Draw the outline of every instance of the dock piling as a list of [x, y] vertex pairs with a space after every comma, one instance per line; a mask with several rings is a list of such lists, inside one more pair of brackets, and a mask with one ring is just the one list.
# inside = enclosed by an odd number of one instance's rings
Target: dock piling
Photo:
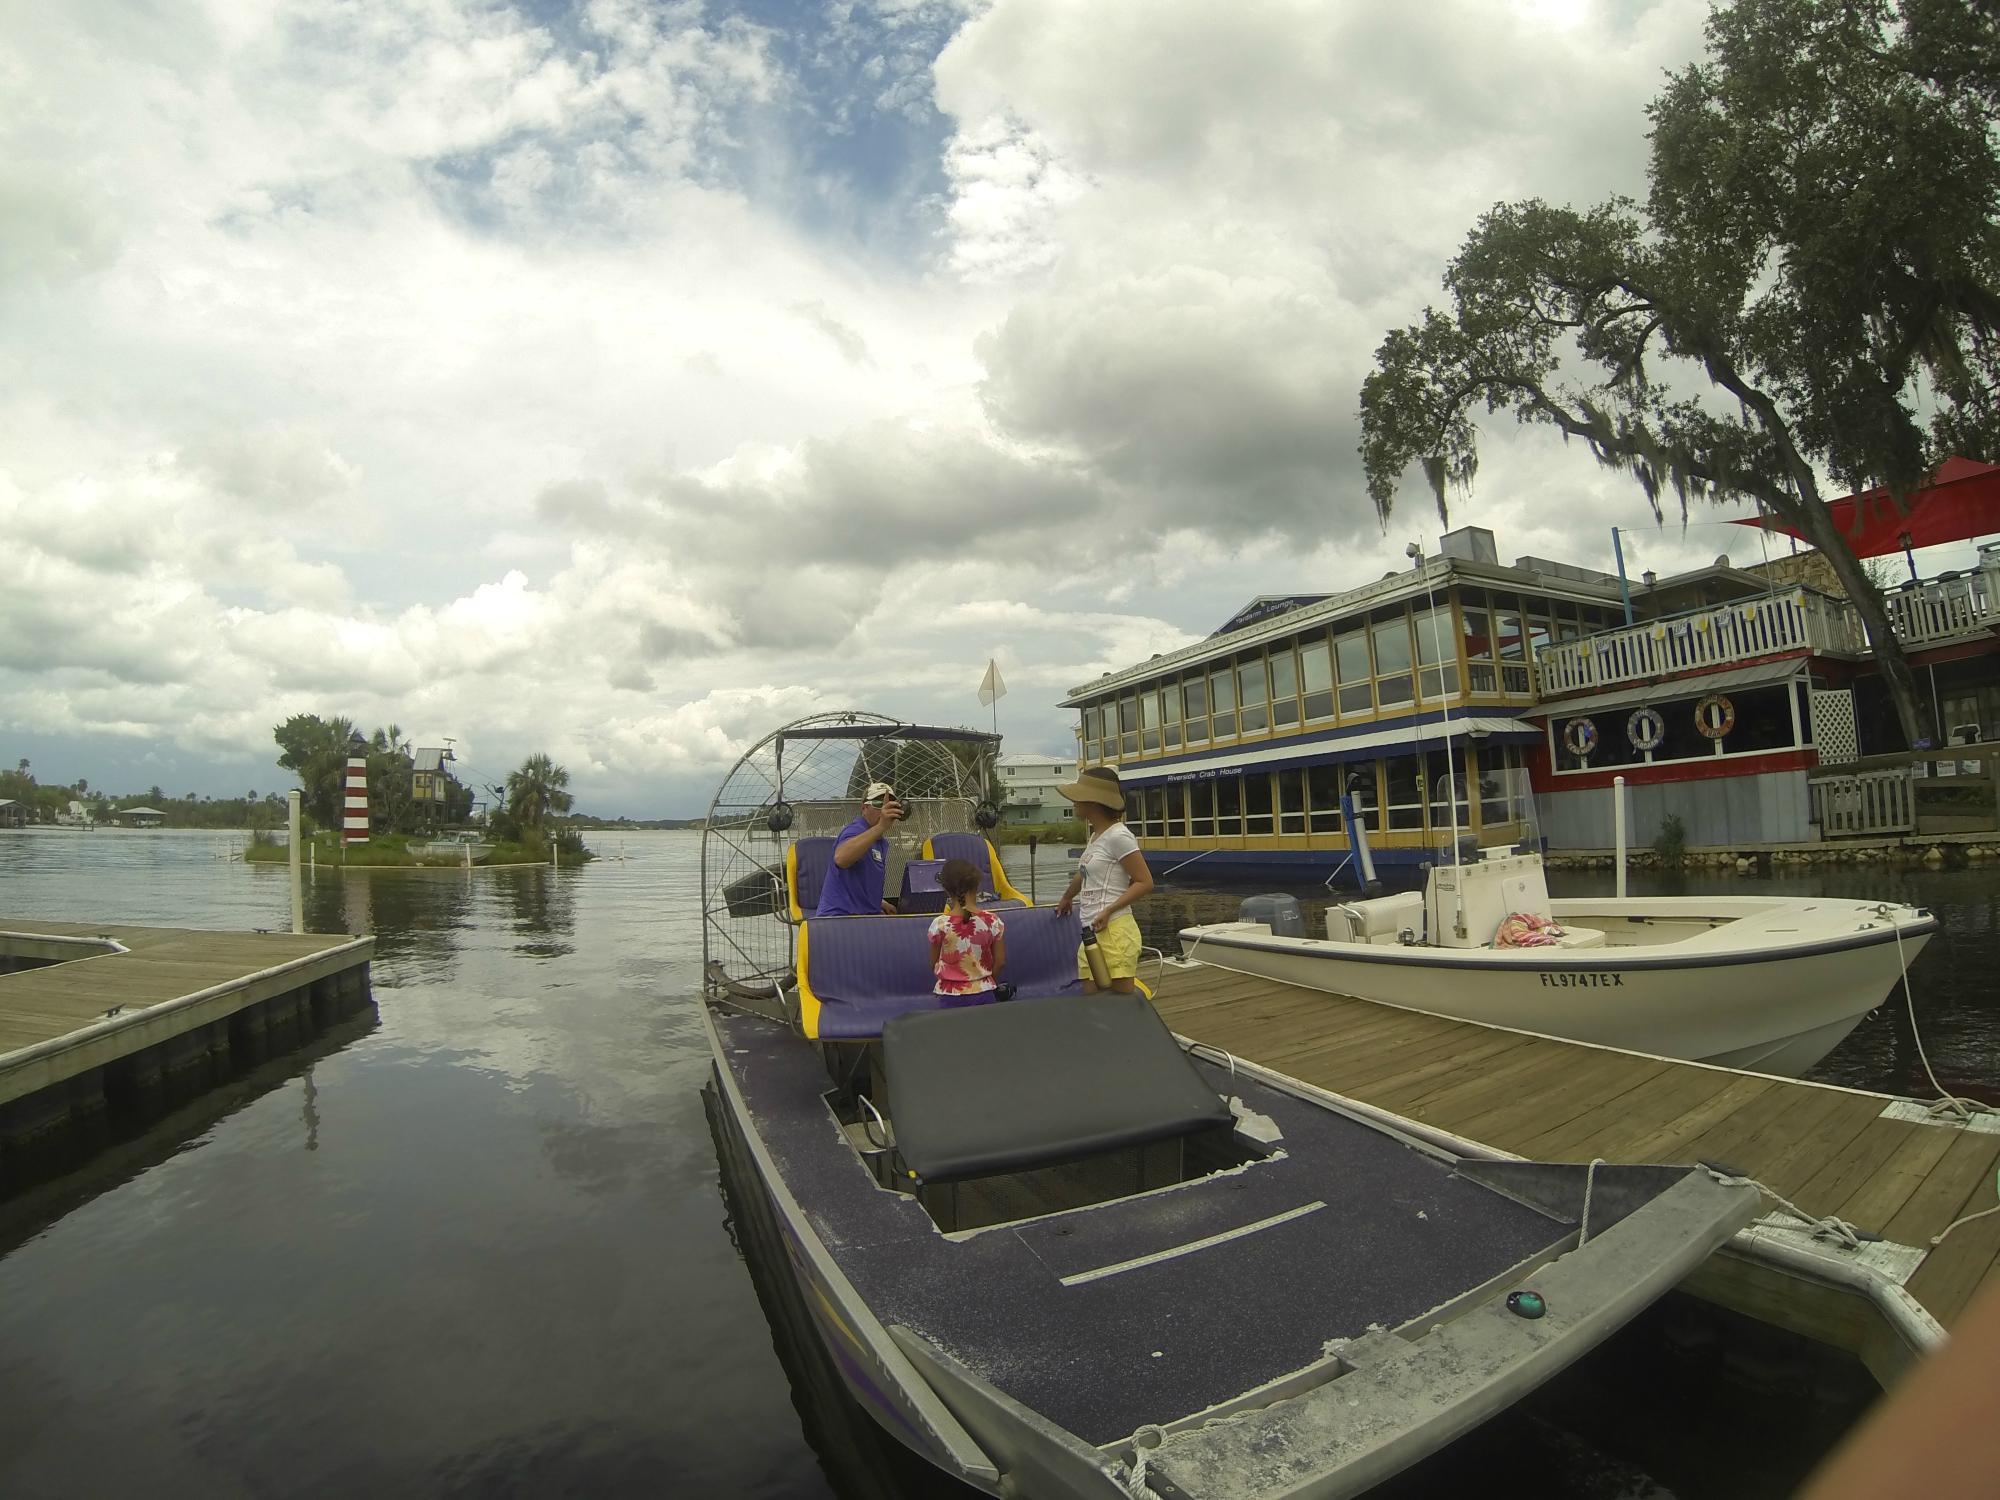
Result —
[[1613, 812], [1615, 859], [1615, 894], [1618, 899], [1625, 899], [1627, 892], [1627, 803], [1625, 778], [1620, 775], [1614, 777], [1613, 788], [1614, 807]]
[[288, 860], [290, 887], [292, 932], [296, 935], [304, 933], [302, 873], [300, 845], [301, 835], [301, 794], [296, 788], [288, 792]]

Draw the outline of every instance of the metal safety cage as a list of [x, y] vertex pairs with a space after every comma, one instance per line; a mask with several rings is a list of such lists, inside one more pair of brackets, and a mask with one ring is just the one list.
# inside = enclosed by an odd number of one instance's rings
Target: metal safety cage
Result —
[[860, 813], [864, 790], [873, 780], [892, 784], [907, 812], [889, 843], [888, 890], [899, 890], [903, 865], [935, 834], [975, 829], [995, 796], [998, 735], [966, 728], [919, 725], [869, 712], [845, 711], [805, 717], [771, 732], [744, 753], [721, 783], [707, 812], [702, 849], [704, 991], [791, 1017], [798, 930], [791, 916], [786, 867], [786, 850], [799, 839], [831, 838]]

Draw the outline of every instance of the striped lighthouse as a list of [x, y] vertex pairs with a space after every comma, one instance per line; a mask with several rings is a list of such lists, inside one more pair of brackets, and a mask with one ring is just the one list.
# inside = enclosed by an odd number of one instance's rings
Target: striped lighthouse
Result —
[[370, 829], [367, 792], [367, 763], [365, 757], [351, 757], [346, 762], [342, 832], [344, 845], [368, 842]]

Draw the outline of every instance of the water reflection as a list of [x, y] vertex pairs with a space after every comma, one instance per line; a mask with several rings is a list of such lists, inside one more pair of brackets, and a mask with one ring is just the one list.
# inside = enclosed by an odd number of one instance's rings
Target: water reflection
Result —
[[256, 1101], [297, 1081], [300, 1086], [300, 1141], [306, 1151], [318, 1151], [321, 1116], [314, 1066], [375, 1032], [381, 1023], [373, 1005], [332, 1025], [295, 1050], [273, 1057], [200, 1095], [155, 1122], [137, 1136], [96, 1149], [76, 1170], [0, 1201], [0, 1257], [48, 1227], [75, 1208], [137, 1178], [183, 1152], [199, 1149], [210, 1132]]

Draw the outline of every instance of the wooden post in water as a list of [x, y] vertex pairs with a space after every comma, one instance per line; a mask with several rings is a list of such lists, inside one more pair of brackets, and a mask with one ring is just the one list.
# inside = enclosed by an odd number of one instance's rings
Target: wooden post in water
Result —
[[1037, 886], [1036, 871], [1036, 855], [1038, 836], [1031, 833], [1028, 838], [1028, 845], [1030, 856], [1030, 867], [1029, 871], [1030, 887], [1030, 905], [1036, 904], [1036, 890]]
[[1614, 777], [1613, 789], [1614, 803], [1615, 895], [1622, 900], [1627, 895], [1627, 841], [1626, 788], [1625, 778], [1620, 775]]
[[301, 839], [301, 794], [296, 788], [288, 792], [288, 859], [291, 905], [292, 933], [300, 934], [304, 933], [303, 916], [302, 874], [300, 843]]

